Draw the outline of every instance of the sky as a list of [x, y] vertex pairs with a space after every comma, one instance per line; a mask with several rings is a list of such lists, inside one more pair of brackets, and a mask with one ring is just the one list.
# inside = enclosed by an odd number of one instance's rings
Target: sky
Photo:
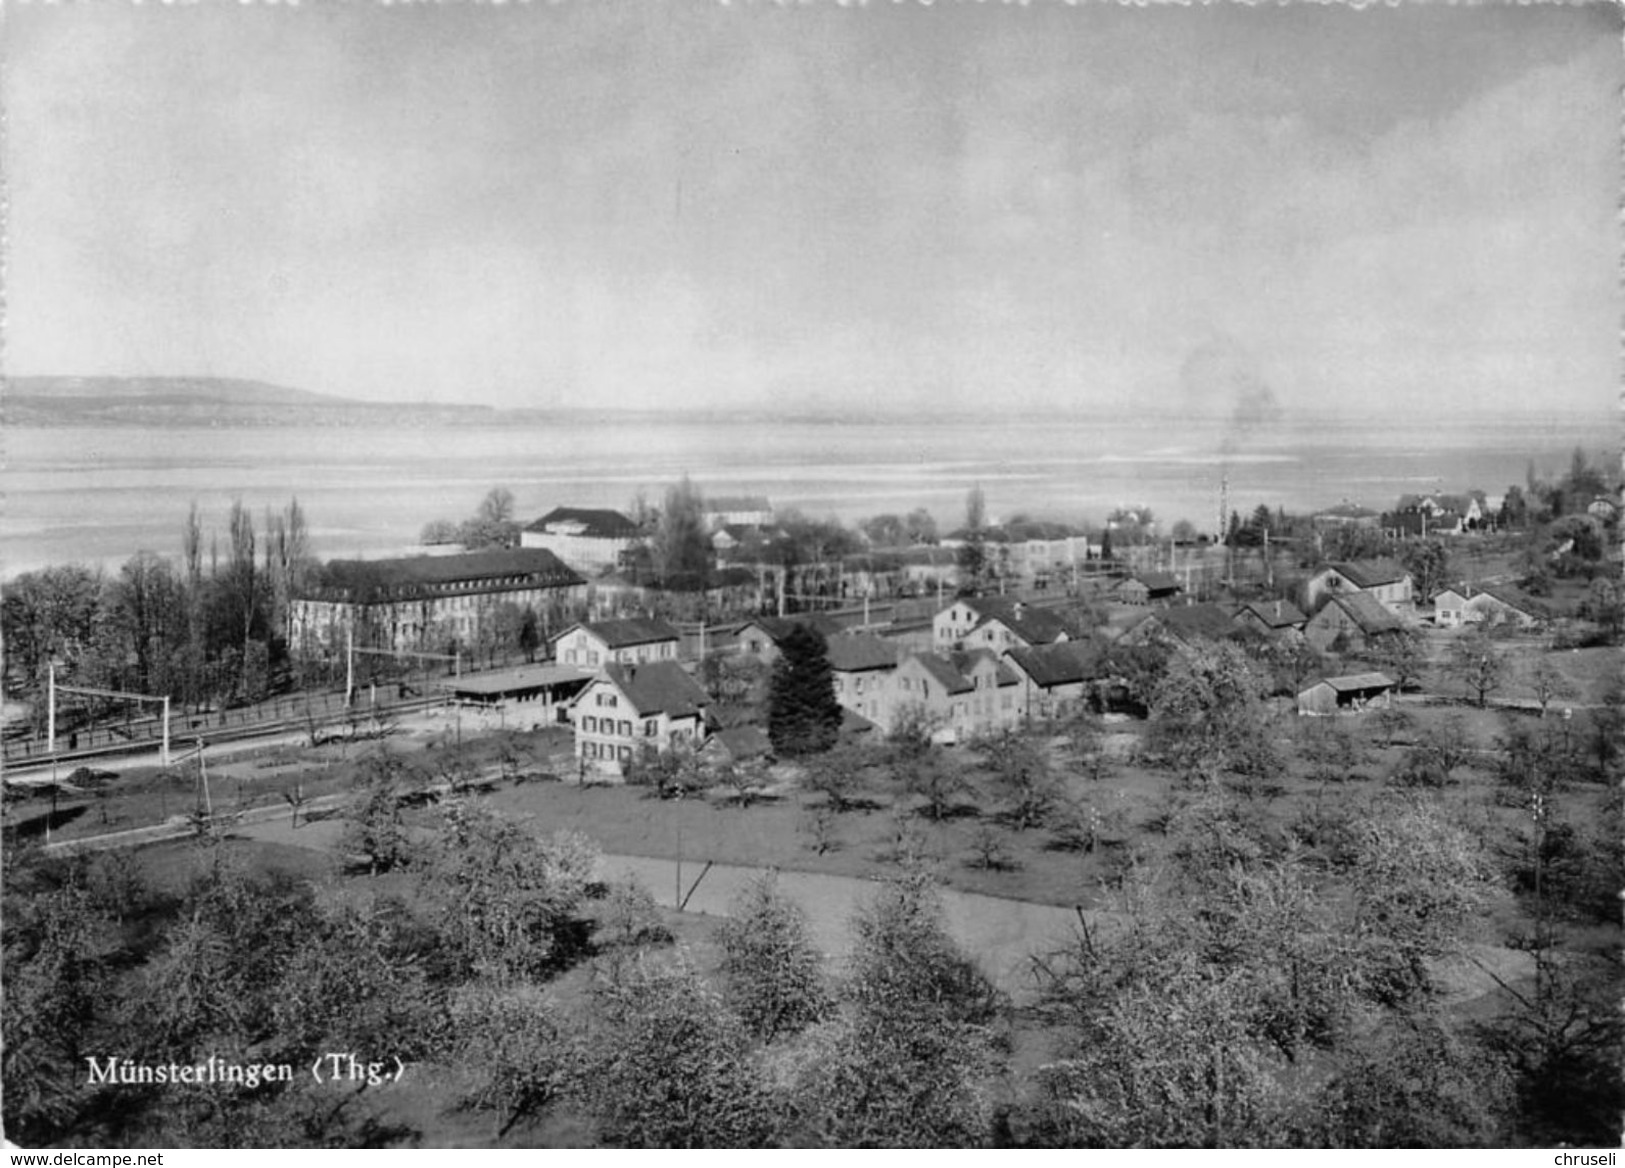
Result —
[[359, 398], [542, 407], [1083, 411], [1162, 406], [1259, 418], [1300, 407], [1386, 409], [1414, 416], [1613, 409], [1620, 390], [1621, 11], [1613, 4], [1400, 7], [943, 3], [719, 3], [714, 0], [608, 0], [488, 4], [81, 2], [5, 5], [0, 93], [6, 118], [5, 365], [10, 374], [235, 376]]

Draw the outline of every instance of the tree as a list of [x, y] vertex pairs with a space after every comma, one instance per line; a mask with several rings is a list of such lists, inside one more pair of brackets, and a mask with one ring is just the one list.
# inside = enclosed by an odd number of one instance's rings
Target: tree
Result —
[[822, 975], [820, 954], [814, 946], [804, 911], [779, 891], [775, 873], [769, 872], [756, 879], [736, 898], [717, 936], [723, 951], [722, 971], [727, 985], [725, 1001], [758, 1039], [769, 1042], [782, 1035], [796, 1034], [829, 1015], [833, 1002]]
[[381, 750], [363, 762], [360, 786], [350, 799], [340, 846], [344, 852], [366, 858], [372, 874], [388, 871], [405, 862], [410, 856], [409, 842], [401, 815], [401, 798], [406, 792], [410, 769], [402, 760]]
[[513, 984], [565, 966], [582, 952], [586, 938], [578, 913], [598, 863], [597, 846], [577, 834], [559, 831], [545, 841], [498, 813], [458, 802], [448, 809], [440, 838], [430, 854], [424, 877], [424, 897], [437, 906], [440, 947], [455, 972], [466, 978], [474, 973], [497, 984]]
[[1047, 752], [1029, 736], [1008, 729], [980, 741], [975, 745], [986, 769], [991, 772], [995, 786], [1005, 798], [1011, 819], [1018, 830], [1041, 825], [1053, 810], [1061, 794], [1062, 785], [1052, 769]]
[[909, 530], [903, 519], [896, 514], [886, 513], [869, 518], [859, 524], [860, 529], [874, 546], [886, 548], [901, 546], [912, 541]]
[[798, 625], [781, 641], [779, 658], [774, 663], [768, 702], [768, 733], [776, 753], [783, 757], [799, 757], [828, 751], [837, 741], [844, 712], [835, 696], [825, 637], [808, 625]]
[[1417, 681], [1428, 661], [1426, 644], [1420, 635], [1409, 629], [1401, 629], [1374, 640], [1369, 653], [1371, 660], [1394, 681], [1396, 691], [1403, 691], [1413, 682]]
[[852, 921], [853, 944], [843, 994], [847, 1008], [841, 1016], [811, 1032], [807, 1059], [794, 1093], [797, 1141], [842, 1147], [975, 1147], [992, 1136], [992, 1081], [997, 1070], [990, 1024], [1000, 1003], [988, 980], [945, 931], [940, 903], [922, 876], [911, 874], [886, 886]]
[[1151, 742], [1177, 770], [1189, 774], [1216, 774], [1224, 771], [1263, 777], [1278, 771], [1279, 762], [1269, 737], [1267, 713], [1263, 705], [1264, 684], [1241, 649], [1228, 643], [1181, 646], [1169, 661], [1166, 672], [1154, 691], [1151, 709]]
[[1468, 696], [1472, 697], [1481, 708], [1486, 706], [1488, 696], [1503, 686], [1507, 676], [1507, 665], [1488, 629], [1481, 624], [1452, 643], [1447, 660], [1447, 668], [1450, 674], [1460, 682]]
[[958, 550], [957, 559], [962, 582], [973, 588], [981, 588], [989, 568], [989, 560], [986, 543], [986, 512], [985, 497], [980, 485], [975, 485], [967, 495], [964, 539]]
[[1545, 718], [1549, 707], [1553, 701], [1572, 698], [1576, 693], [1565, 675], [1547, 655], [1538, 655], [1529, 660], [1523, 671], [1523, 684], [1538, 703], [1541, 717]]
[[705, 522], [703, 495], [685, 474], [678, 484], [668, 489], [650, 544], [652, 563], [657, 579], [664, 585], [676, 583], [693, 590], [704, 589], [711, 569], [711, 548]]
[[773, 1107], [748, 1058], [749, 1036], [744, 1026], [685, 962], [665, 967], [640, 954], [600, 977], [594, 988], [578, 1086], [604, 1140], [625, 1147], [663, 1148], [754, 1147], [766, 1145], [774, 1135]]
[[918, 545], [936, 544], [938, 537], [938, 527], [934, 518], [925, 508], [919, 508], [910, 512], [904, 519], [905, 532], [910, 543]]
[[1193, 523], [1187, 519], [1182, 518], [1175, 522], [1171, 530], [1171, 535], [1175, 542], [1180, 545], [1195, 543], [1197, 536], [1197, 532]]
[[1431, 597], [1443, 588], [1450, 574], [1448, 549], [1444, 543], [1436, 539], [1409, 541], [1401, 547], [1399, 558], [1401, 565], [1411, 574], [1417, 595], [1424, 598]]
[[521, 1121], [534, 1118], [557, 1100], [567, 1096], [575, 1082], [577, 1057], [568, 1032], [553, 1002], [530, 985], [501, 989], [482, 982], [461, 989], [451, 1004], [451, 1020], [460, 1038], [456, 1060], [474, 1074], [474, 1084], [463, 1096], [464, 1106], [496, 1114], [499, 1140]]

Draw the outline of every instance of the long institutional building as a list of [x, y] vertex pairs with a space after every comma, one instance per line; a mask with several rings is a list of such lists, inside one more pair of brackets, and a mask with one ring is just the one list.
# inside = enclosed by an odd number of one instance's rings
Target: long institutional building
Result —
[[438, 556], [421, 556], [363, 561], [329, 561], [318, 582], [290, 601], [290, 637], [296, 650], [341, 647], [352, 628], [366, 644], [403, 650], [421, 648], [428, 641], [453, 637], [466, 644], [474, 642], [502, 606], [532, 609], [540, 614], [558, 606], [569, 606], [586, 601], [586, 581], [548, 549], [521, 548]]

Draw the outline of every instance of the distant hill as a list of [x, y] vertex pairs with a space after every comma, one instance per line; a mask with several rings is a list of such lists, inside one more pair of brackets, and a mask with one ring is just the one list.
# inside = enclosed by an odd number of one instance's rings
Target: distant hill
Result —
[[398, 402], [367, 402], [250, 380], [188, 377], [88, 377], [38, 376], [7, 378], [0, 404], [5, 424], [19, 427], [151, 426], [368, 425], [387, 417], [392, 425], [477, 423], [490, 420], [494, 412], [488, 406]]

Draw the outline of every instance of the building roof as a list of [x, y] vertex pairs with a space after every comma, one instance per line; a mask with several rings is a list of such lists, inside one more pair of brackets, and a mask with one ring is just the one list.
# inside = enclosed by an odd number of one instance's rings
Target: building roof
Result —
[[586, 538], [611, 539], [627, 539], [638, 535], [638, 528], [627, 516], [615, 510], [558, 507], [526, 526], [523, 530], [533, 532], [548, 532]]
[[1305, 623], [1309, 618], [1290, 601], [1282, 600], [1273, 601], [1254, 601], [1247, 604], [1237, 613], [1238, 617], [1244, 613], [1249, 613], [1271, 629], [1276, 629], [1292, 627]]
[[1536, 618], [1542, 618], [1548, 615], [1550, 610], [1545, 604], [1508, 585], [1491, 585], [1480, 589], [1479, 595], [1488, 595], [1495, 600], [1528, 616]]
[[740, 633], [753, 626], [761, 629], [773, 643], [778, 644], [799, 628], [810, 628], [827, 638], [839, 635], [844, 627], [840, 622], [820, 613], [809, 613], [783, 617], [761, 617], [742, 625]]
[[1159, 572], [1144, 572], [1134, 574], [1124, 581], [1124, 585], [1133, 582], [1137, 582], [1145, 587], [1148, 592], [1166, 592], [1179, 591], [1181, 586], [1178, 580], [1170, 574]]
[[958, 566], [957, 554], [952, 549], [931, 545], [923, 545], [906, 549], [902, 554], [903, 564], [914, 566]]
[[336, 599], [360, 604], [434, 596], [450, 591], [501, 591], [522, 588], [561, 588], [585, 584], [585, 580], [545, 548], [485, 550], [455, 555], [420, 556], [371, 560], [334, 560], [326, 563], [309, 595], [313, 598]]
[[966, 598], [963, 602], [981, 618], [975, 627], [979, 628], [992, 620], [998, 620], [1030, 644], [1047, 644], [1058, 640], [1068, 633], [1065, 623], [1051, 611], [1001, 597]]
[[[995, 683], [999, 686], [1019, 684], [1019, 677], [1000, 659], [998, 655], [987, 649], [972, 649], [974, 650], [956, 652], [951, 655], [950, 660], [953, 668], [968, 681], [972, 673], [979, 664], [991, 663], [994, 669]], [[974, 688], [973, 681], [969, 688]]]
[[591, 673], [571, 667], [548, 663], [543, 663], [473, 674], [441, 683], [444, 689], [458, 695], [496, 696], [504, 694], [523, 692], [576, 681], [584, 682], [590, 679]]
[[1168, 633], [1180, 639], [1196, 636], [1217, 640], [1230, 636], [1236, 632], [1231, 609], [1215, 603], [1203, 603], [1191, 605], [1175, 606], [1156, 611], [1150, 619], [1157, 621]]
[[1070, 641], [1047, 645], [1013, 649], [1006, 655], [1036, 684], [1045, 688], [1096, 679], [1105, 673], [1106, 653], [1103, 647], [1091, 641]]
[[708, 738], [706, 746], [713, 749], [724, 749], [729, 757], [735, 761], [764, 757], [772, 755], [772, 745], [768, 733], [760, 726], [747, 724], [717, 731]]
[[1364, 593], [1334, 595], [1331, 603], [1338, 604], [1364, 634], [1371, 635], [1398, 630], [1403, 627], [1398, 618], [1373, 596]]
[[1372, 559], [1331, 563], [1328, 568], [1333, 569], [1360, 588], [1371, 588], [1403, 580], [1409, 573], [1403, 566], [1390, 559]]
[[960, 672], [951, 661], [934, 653], [919, 653], [912, 655], [932, 679], [938, 682], [949, 695], [974, 690], [974, 684]]
[[898, 654], [896, 645], [874, 636], [857, 634], [843, 634], [828, 639], [828, 659], [833, 670], [837, 672], [857, 672], [894, 668], [898, 662]]
[[672, 717], [683, 717], [700, 714], [711, 702], [709, 695], [676, 661], [659, 661], [639, 664], [613, 663], [603, 667], [603, 675], [623, 693], [639, 716], [647, 716], [664, 713]]
[[1306, 688], [1303, 692], [1307, 692], [1319, 685], [1326, 685], [1340, 693], [1358, 692], [1376, 689], [1388, 689], [1394, 686], [1394, 680], [1379, 672], [1370, 672], [1360, 674], [1326, 678]]
[[664, 620], [656, 618], [626, 618], [594, 622], [577, 622], [550, 640], [556, 642], [578, 628], [585, 630], [604, 642], [609, 649], [623, 648], [646, 644], [680, 640], [680, 632]]

